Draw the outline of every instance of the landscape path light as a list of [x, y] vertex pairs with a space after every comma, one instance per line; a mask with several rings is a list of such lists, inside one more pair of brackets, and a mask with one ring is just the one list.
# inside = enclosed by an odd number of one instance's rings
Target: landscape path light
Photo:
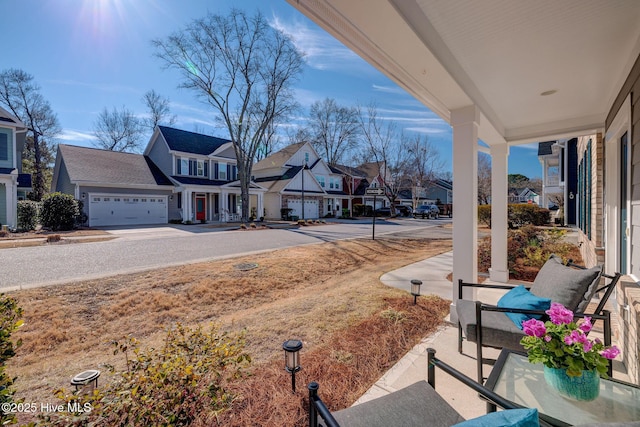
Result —
[[414, 306], [417, 302], [417, 298], [420, 294], [420, 286], [422, 285], [422, 281], [416, 279], [412, 279], [414, 280], [411, 280], [411, 293], [414, 297]]
[[295, 374], [301, 369], [299, 355], [299, 351], [302, 349], [303, 345], [300, 340], [291, 339], [284, 342], [282, 347], [285, 352], [285, 370], [291, 374], [292, 382], [292, 392], [295, 393]]
[[95, 388], [97, 388], [98, 383], [98, 379], [101, 373], [99, 370], [88, 370], [82, 372], [78, 374], [72, 378], [71, 383], [75, 388], [76, 392], [81, 391], [84, 393], [92, 393]]

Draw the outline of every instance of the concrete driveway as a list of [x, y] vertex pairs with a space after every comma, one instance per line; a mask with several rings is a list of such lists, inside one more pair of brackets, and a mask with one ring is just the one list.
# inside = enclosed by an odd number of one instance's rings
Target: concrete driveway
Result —
[[[0, 257], [4, 270], [0, 278], [0, 292], [110, 276], [230, 257], [290, 247], [345, 239], [371, 236], [371, 224], [327, 224], [293, 229], [238, 230], [230, 231], [213, 228], [207, 229], [190, 226], [186, 229], [172, 226], [144, 227], [136, 230], [121, 228], [110, 230], [120, 238], [104, 242], [53, 245], [6, 249], [0, 250]], [[443, 231], [432, 223], [397, 222], [376, 223], [376, 236], [400, 233], [407, 233], [413, 236]]]

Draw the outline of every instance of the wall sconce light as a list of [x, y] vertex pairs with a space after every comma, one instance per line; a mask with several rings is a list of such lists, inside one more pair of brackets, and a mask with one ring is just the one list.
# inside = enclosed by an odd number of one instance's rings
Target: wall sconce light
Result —
[[86, 198], [86, 194], [84, 191], [81, 195], [81, 198], [84, 200]]
[[292, 392], [295, 393], [295, 375], [301, 368], [299, 360], [299, 352], [303, 346], [302, 342], [299, 340], [288, 340], [283, 343], [283, 349], [285, 352], [285, 370], [291, 374], [292, 382]]
[[416, 305], [417, 301], [417, 296], [421, 295], [420, 294], [420, 286], [422, 285], [422, 281], [416, 279], [412, 279], [414, 280], [411, 280], [411, 293], [414, 297], [414, 305]]
[[575, 197], [573, 192], [570, 192], [569, 194], [569, 198], [571, 199], [575, 199], [573, 198]]
[[169, 201], [172, 201], [173, 199], [173, 195], [170, 195], [169, 197]]

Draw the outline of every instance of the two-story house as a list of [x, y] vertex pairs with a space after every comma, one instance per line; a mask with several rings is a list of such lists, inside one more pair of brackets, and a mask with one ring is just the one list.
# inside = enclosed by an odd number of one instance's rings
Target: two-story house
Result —
[[[171, 180], [175, 185], [176, 203], [170, 206], [170, 218], [179, 218], [185, 221], [216, 221], [227, 222], [240, 220], [242, 206], [240, 185], [238, 179], [237, 163], [233, 146], [231, 141], [215, 137], [158, 125], [144, 152]], [[251, 182], [249, 193], [249, 211], [251, 216], [258, 218], [263, 217], [263, 194], [267, 190]]]
[[[162, 224], [174, 219], [184, 222], [231, 221], [240, 219], [240, 191], [233, 148], [230, 141], [214, 137], [163, 126], [157, 126], [143, 154], [126, 153], [59, 144], [51, 190], [70, 194], [83, 202], [83, 209], [88, 219], [88, 226], [112, 226], [146, 224]], [[262, 206], [263, 189], [253, 184], [250, 191], [250, 199], [254, 211], [259, 212]]]
[[542, 183], [541, 206], [547, 208], [559, 202], [563, 202], [561, 207], [564, 211], [564, 225], [576, 225], [576, 217], [578, 182], [578, 170], [577, 137], [568, 140], [546, 141], [538, 144], [538, 158], [542, 167]]
[[31, 185], [30, 175], [21, 174], [22, 166], [22, 153], [25, 142], [27, 129], [21, 121], [0, 106], [0, 225], [5, 226], [12, 229], [17, 227], [17, 202], [19, 198], [24, 198]]
[[329, 167], [320, 157], [311, 145], [306, 142], [292, 144], [256, 163], [253, 167], [255, 182], [268, 190], [265, 196], [265, 209], [267, 218], [280, 218], [285, 210], [290, 209], [290, 215], [306, 219], [311, 219], [338, 214], [344, 204], [348, 204], [349, 197], [344, 191], [343, 177], [340, 172]]

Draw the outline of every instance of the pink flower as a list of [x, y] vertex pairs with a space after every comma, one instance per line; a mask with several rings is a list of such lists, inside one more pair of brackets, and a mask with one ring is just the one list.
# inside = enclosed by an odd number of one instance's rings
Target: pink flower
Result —
[[549, 335], [545, 335], [544, 338], [545, 342], [550, 342], [552, 339], [553, 338]]
[[620, 354], [620, 350], [614, 345], [609, 348], [602, 351], [600, 354], [607, 359], [611, 360], [618, 356]]
[[540, 338], [546, 335], [546, 328], [543, 322], [536, 319], [530, 319], [523, 322], [522, 323], [523, 330], [527, 335], [536, 337]]
[[583, 345], [583, 351], [586, 353], [590, 352], [593, 346], [593, 344], [591, 341], [587, 340], [586, 340], [582, 343]]
[[552, 302], [550, 309], [545, 312], [550, 316], [551, 321], [556, 325], [567, 324], [571, 323], [573, 320], [573, 312], [567, 309], [561, 304]]
[[584, 322], [580, 324], [579, 329], [586, 333], [588, 333], [592, 328], [591, 317], [586, 316], [585, 318], [584, 316]]

